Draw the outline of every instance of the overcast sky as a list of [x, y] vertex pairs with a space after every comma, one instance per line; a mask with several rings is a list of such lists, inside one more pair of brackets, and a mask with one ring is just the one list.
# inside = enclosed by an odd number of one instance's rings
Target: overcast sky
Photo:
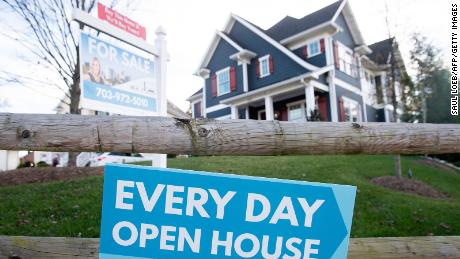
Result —
[[[193, 75], [199, 64], [216, 30], [222, 29], [230, 13], [234, 13], [266, 29], [287, 15], [299, 18], [334, 2], [333, 0], [225, 0], [144, 0], [129, 15], [132, 19], [147, 27], [147, 40], [153, 44], [156, 29], [160, 24], [166, 29], [170, 61], [168, 65], [167, 94], [169, 99], [185, 111], [189, 107], [185, 99], [199, 89], [203, 83], [202, 79]], [[367, 44], [385, 39], [388, 35], [385, 20], [387, 4], [388, 9], [391, 33], [397, 37], [407, 65], [410, 46], [409, 36], [412, 32], [417, 31], [422, 33], [444, 52], [445, 61], [449, 50], [450, 3], [454, 1], [414, 0], [349, 0], [359, 27]], [[39, 113], [52, 113], [62, 94], [52, 87], [34, 86], [1, 85], [0, 90], [0, 104], [7, 103], [0, 110], [8, 112]], [[27, 64], [16, 58], [22, 52], [14, 43], [0, 36], [0, 62], [1, 70], [10, 69], [19, 73], [30, 73], [48, 80], [54, 76], [43, 71], [27, 71]]]

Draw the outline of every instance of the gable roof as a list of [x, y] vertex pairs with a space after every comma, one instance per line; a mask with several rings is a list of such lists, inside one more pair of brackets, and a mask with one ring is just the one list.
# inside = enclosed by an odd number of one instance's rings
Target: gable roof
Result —
[[[220, 31], [216, 31], [208, 48], [205, 54], [200, 63], [199, 67], [197, 71], [201, 68], [203, 68], [207, 66], [211, 59], [212, 55], [216, 49], [221, 39], [225, 40], [228, 43], [234, 48], [236, 49], [236, 52], [244, 51], [245, 49], [240, 46], [234, 41], [230, 38], [224, 33]], [[194, 73], [198, 75], [198, 72]]]
[[340, 0], [332, 4], [317, 11], [307, 15], [299, 19], [287, 16], [271, 27], [266, 32], [269, 36], [278, 41], [280, 41], [287, 38], [324, 23], [332, 20], [339, 9], [343, 1]]
[[203, 91], [203, 87], [201, 88], [185, 100], [190, 101], [193, 99], [195, 99], [195, 97], [197, 97], [202, 94]]
[[391, 54], [393, 38], [389, 38], [375, 43], [368, 46], [372, 51], [372, 53], [367, 55], [372, 61], [379, 65], [383, 65], [388, 63]]
[[303, 67], [309, 70], [314, 71], [319, 69], [319, 68], [307, 62], [295, 54], [290, 50], [277, 41], [272, 38], [266, 34], [264, 30], [250, 22], [234, 14], [232, 14], [233, 19], [237, 21], [244, 26], [269, 43], [291, 59]]

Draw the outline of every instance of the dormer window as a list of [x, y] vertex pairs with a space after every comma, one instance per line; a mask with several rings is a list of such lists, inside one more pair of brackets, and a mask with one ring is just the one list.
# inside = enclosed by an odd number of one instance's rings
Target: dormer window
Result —
[[262, 57], [261, 57], [257, 60], [256, 67], [256, 74], [258, 78], [262, 78], [268, 76], [272, 74], [274, 70], [273, 69], [273, 61], [271, 55], [266, 55]]

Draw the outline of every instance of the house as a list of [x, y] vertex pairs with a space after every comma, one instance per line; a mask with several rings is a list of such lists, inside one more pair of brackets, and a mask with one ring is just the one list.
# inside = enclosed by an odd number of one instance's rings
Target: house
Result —
[[[266, 30], [232, 13], [223, 30], [216, 32], [195, 74], [204, 79], [204, 86], [187, 99], [191, 104], [192, 116], [196, 118], [202, 117], [220, 119], [248, 119], [294, 121], [318, 120], [335, 122], [342, 121], [358, 122], [365, 121], [394, 122], [391, 90], [391, 62], [396, 61], [401, 69], [404, 65], [394, 39], [389, 39], [370, 45], [366, 45], [348, 1], [339, 1], [299, 19], [287, 16]], [[399, 84], [395, 83], [395, 92], [399, 92]]]

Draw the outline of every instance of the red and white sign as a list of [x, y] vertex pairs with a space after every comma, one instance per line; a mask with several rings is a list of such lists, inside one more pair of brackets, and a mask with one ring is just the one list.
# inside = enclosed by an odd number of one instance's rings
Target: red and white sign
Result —
[[106, 6], [98, 2], [98, 19], [104, 20], [113, 25], [133, 35], [146, 40], [146, 28], [125, 16]]

